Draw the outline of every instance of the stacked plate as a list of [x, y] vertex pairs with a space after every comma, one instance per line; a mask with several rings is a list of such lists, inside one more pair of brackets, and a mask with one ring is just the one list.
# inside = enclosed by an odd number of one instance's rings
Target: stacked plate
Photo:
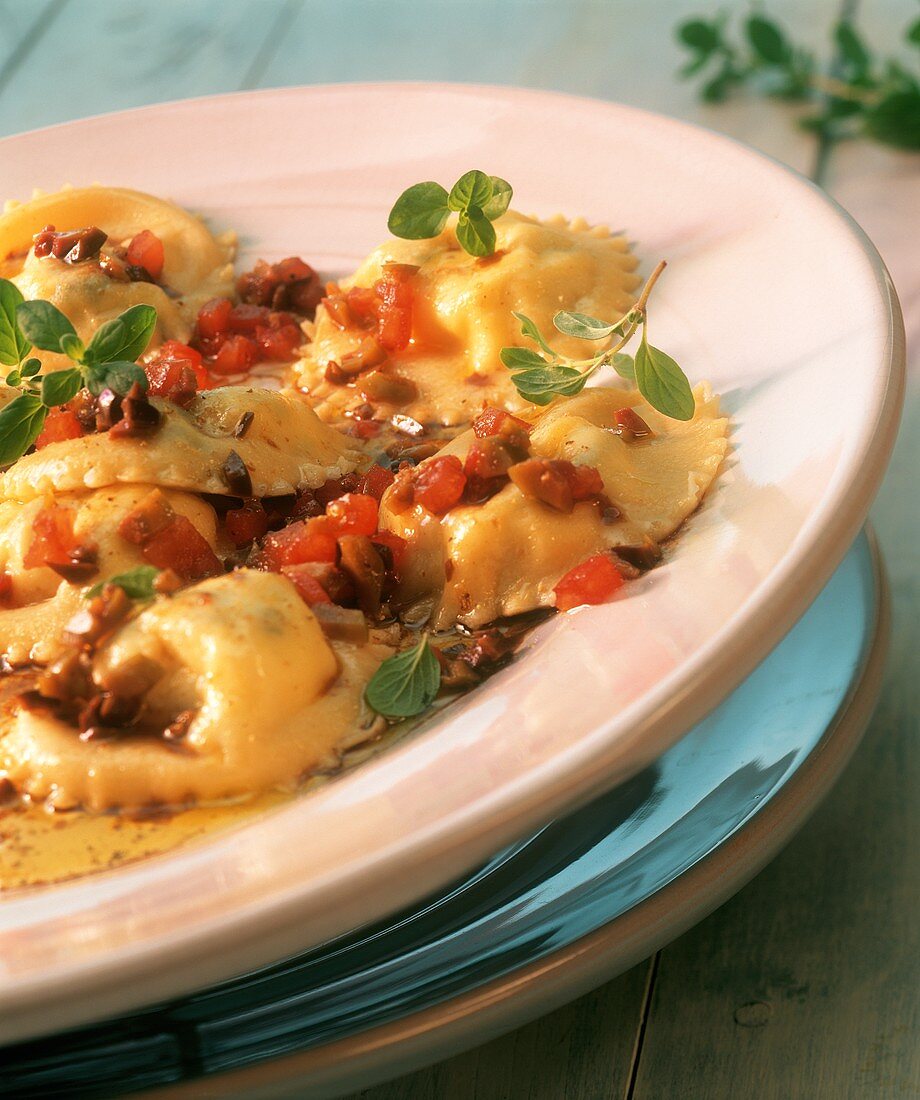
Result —
[[[519, 208], [626, 226], [646, 267], [663, 256], [672, 264], [655, 297], [655, 336], [695, 378], [709, 378], [732, 417], [732, 452], [720, 479], [661, 567], [634, 584], [630, 598], [555, 619], [537, 630], [513, 665], [391, 750], [316, 792], [207, 843], [86, 880], [15, 894], [0, 902], [4, 1095], [94, 1095], [136, 1089], [200, 1096], [202, 1073], [221, 1095], [335, 1095], [505, 1030], [597, 984], [667, 941], [739, 888], [786, 840], [838, 774], [862, 731], [877, 692], [886, 608], [878, 556], [860, 529], [892, 448], [901, 396], [904, 340], [897, 303], [881, 261], [861, 232], [827, 197], [792, 172], [719, 136], [633, 109], [542, 94], [471, 87], [390, 85], [302, 89], [202, 100], [109, 116], [4, 140], [0, 192], [11, 197], [96, 179], [166, 195], [240, 231], [246, 260], [302, 253], [327, 272], [347, 271], [377, 241], [393, 196], [420, 178], [451, 179], [473, 165], [513, 181]], [[196, 159], [172, 156], [195, 140]]]

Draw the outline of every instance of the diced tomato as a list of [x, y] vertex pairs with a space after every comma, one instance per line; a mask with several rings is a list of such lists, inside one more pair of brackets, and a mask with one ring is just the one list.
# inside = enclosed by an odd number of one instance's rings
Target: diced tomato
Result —
[[210, 339], [223, 338], [229, 330], [230, 317], [233, 310], [233, 303], [227, 298], [214, 298], [205, 303], [199, 310], [197, 317], [197, 334], [204, 339]]
[[404, 559], [407, 546], [406, 540], [389, 532], [379, 532], [372, 536], [371, 540], [376, 546], [386, 547], [389, 551], [392, 559], [394, 571], [398, 574], [401, 564]]
[[222, 564], [204, 537], [185, 516], [175, 514], [168, 524], [150, 537], [142, 547], [142, 554], [146, 560], [160, 569], [171, 569], [184, 580], [195, 580], [224, 573]]
[[363, 476], [357, 486], [357, 492], [374, 497], [378, 502], [385, 491], [395, 480], [395, 476], [391, 471], [375, 463]]
[[413, 500], [437, 515], [443, 514], [459, 502], [463, 495], [467, 479], [458, 456], [453, 455], [435, 456], [418, 468], [413, 477]]
[[611, 597], [625, 582], [623, 577], [607, 554], [600, 553], [591, 557], [571, 570], [559, 581], [554, 590], [556, 607], [560, 610], [564, 611], [586, 604], [601, 604]]
[[268, 535], [256, 560], [257, 566], [273, 571], [280, 571], [283, 566], [315, 561], [335, 562], [337, 554], [337, 540], [326, 517], [320, 516], [304, 521], [298, 521]]
[[377, 310], [378, 324], [378, 339], [381, 346], [389, 352], [405, 349], [409, 344], [412, 332], [413, 291], [411, 280], [417, 269], [407, 265], [391, 264], [385, 266], [383, 276], [375, 285], [374, 290], [381, 301]]
[[471, 445], [464, 464], [464, 470], [468, 478], [478, 478], [486, 480], [502, 477], [507, 474], [508, 469], [515, 463], [515, 459], [499, 439], [489, 437], [480, 442], [476, 442]]
[[65, 564], [72, 560], [72, 556], [79, 544], [73, 529], [74, 514], [70, 509], [55, 505], [51, 505], [42, 509], [35, 518], [32, 525], [32, 540], [23, 558], [23, 564], [26, 569], [41, 567], [48, 563]]
[[373, 535], [377, 528], [378, 514], [377, 500], [372, 496], [359, 493], [348, 493], [343, 496], [330, 502], [326, 510], [326, 514], [337, 537], [348, 535]]
[[266, 307], [245, 303], [233, 306], [229, 314], [228, 327], [230, 332], [235, 334], [252, 335], [260, 325], [267, 326], [270, 310]]
[[305, 564], [282, 566], [281, 571], [294, 585], [299, 595], [309, 607], [321, 603], [328, 604], [333, 602], [323, 586], [316, 577], [309, 572]]
[[247, 337], [240, 335], [234, 335], [228, 337], [221, 345], [214, 360], [211, 368], [214, 373], [222, 375], [244, 373], [250, 369], [259, 356], [257, 345]]
[[614, 418], [617, 432], [625, 442], [631, 442], [635, 440], [647, 438], [653, 434], [649, 426], [632, 408], [626, 407], [615, 411]]
[[573, 501], [577, 502], [600, 496], [604, 493], [604, 484], [598, 469], [588, 466], [565, 463], [564, 471], [572, 493]]
[[261, 358], [271, 361], [288, 361], [296, 358], [298, 350], [304, 339], [303, 334], [297, 324], [285, 324], [275, 328], [259, 325], [255, 331], [255, 340], [260, 350]]
[[245, 503], [242, 507], [228, 511], [224, 518], [224, 526], [227, 534], [236, 547], [242, 547], [247, 545], [266, 534], [269, 524], [269, 518], [261, 502], [254, 500]]
[[349, 312], [356, 323], [363, 327], [369, 327], [376, 322], [380, 304], [380, 299], [373, 289], [362, 287], [353, 287], [346, 292], [345, 299]]
[[78, 438], [84, 434], [84, 430], [77, 416], [69, 409], [63, 406], [50, 409], [48, 413], [42, 430], [36, 439], [34, 445], [37, 450], [42, 448], [51, 443], [64, 440]]
[[203, 364], [201, 353], [195, 349], [176, 340], [168, 340], [158, 349], [143, 366], [149, 381], [148, 395], [164, 397], [181, 405], [187, 404], [197, 391], [211, 388], [214, 383]]
[[508, 421], [512, 422], [514, 426], [529, 432], [532, 426], [503, 410], [493, 407], [487, 407], [473, 420], [472, 425], [475, 435], [480, 438], [485, 438], [499, 434]]
[[165, 255], [163, 243], [154, 233], [148, 230], [143, 230], [130, 241], [127, 250], [127, 260], [130, 265], [134, 265], [144, 268], [153, 280], [158, 280], [162, 274], [165, 260]]
[[314, 491], [315, 497], [324, 508], [332, 501], [348, 493], [353, 492], [357, 489], [359, 478], [357, 474], [345, 474], [340, 478], [327, 480], [324, 484]]

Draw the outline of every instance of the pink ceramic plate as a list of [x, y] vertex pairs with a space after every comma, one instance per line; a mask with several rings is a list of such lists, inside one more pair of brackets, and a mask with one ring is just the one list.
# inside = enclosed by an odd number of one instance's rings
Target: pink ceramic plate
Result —
[[517, 662], [408, 741], [336, 782], [227, 836], [97, 878], [10, 896], [0, 903], [1, 1041], [61, 1028], [198, 987], [299, 950], [405, 904], [468, 868], [529, 827], [625, 778], [653, 759], [736, 686], [799, 617], [843, 556], [865, 516], [893, 444], [901, 393], [904, 340], [898, 307], [882, 262], [859, 228], [819, 190], [785, 168], [721, 136], [635, 109], [541, 93], [461, 86], [385, 85], [295, 89], [194, 101], [117, 114], [6, 139], [0, 145], [0, 195], [23, 198], [37, 188], [102, 181], [164, 194], [241, 233], [243, 261], [300, 253], [331, 274], [346, 271], [383, 235], [388, 206], [404, 187], [423, 178], [448, 181], [474, 166], [511, 180], [518, 208], [544, 215], [559, 211], [628, 229], [646, 270], [661, 256], [672, 265], [655, 294], [655, 341], [673, 352], [693, 379], [710, 379], [733, 418], [733, 451], [716, 488], [687, 526], [668, 561], [611, 604], [555, 619], [536, 633]]

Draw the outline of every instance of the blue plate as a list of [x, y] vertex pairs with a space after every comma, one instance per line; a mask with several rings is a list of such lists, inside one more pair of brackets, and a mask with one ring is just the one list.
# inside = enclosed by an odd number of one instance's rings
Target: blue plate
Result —
[[[293, 959], [197, 994], [121, 1019], [4, 1049], [3, 1096], [93, 1096], [185, 1081], [204, 1074], [230, 1071], [336, 1043], [369, 1029], [423, 1013], [513, 975], [518, 987], [522, 976], [598, 936], [607, 936], [607, 965], [591, 969], [595, 985], [661, 944], [740, 885], [773, 851], [761, 827], [762, 859], [748, 857], [744, 871], [685, 906], [671, 923], [649, 922], [651, 940], [611, 954], [610, 932], [729, 849], [740, 833], [754, 834], [796, 775], [815, 765], [864, 676], [878, 633], [879, 584], [877, 563], [863, 534], [810, 610], [766, 661], [716, 710], [650, 768], [606, 796], [501, 853], [473, 875], [408, 912]], [[858, 736], [857, 730], [838, 757], [840, 768]]]

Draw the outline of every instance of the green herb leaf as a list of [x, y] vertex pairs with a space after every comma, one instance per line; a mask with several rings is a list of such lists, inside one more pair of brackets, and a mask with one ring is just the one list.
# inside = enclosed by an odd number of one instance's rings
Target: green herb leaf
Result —
[[74, 397], [83, 386], [82, 372], [73, 368], [58, 371], [42, 376], [41, 381], [41, 398], [44, 404], [49, 407], [64, 405]]
[[871, 62], [870, 54], [853, 24], [848, 20], [843, 20], [837, 24], [834, 30], [834, 38], [841, 56], [846, 63], [851, 67], [856, 77], [862, 77], [868, 72]]
[[520, 312], [512, 311], [512, 315], [521, 323], [521, 334], [534, 341], [553, 359], [557, 359], [558, 355], [549, 345], [532, 319]]
[[864, 116], [864, 124], [867, 133], [877, 140], [895, 147], [911, 150], [920, 150], [920, 87], [893, 92], [883, 98], [876, 104], [866, 109]]
[[446, 189], [436, 182], [429, 181], [414, 185], [402, 193], [392, 208], [387, 223], [389, 231], [395, 236], [405, 239], [427, 239], [436, 236], [442, 232], [449, 216], [448, 195]]
[[15, 368], [8, 373], [5, 379], [6, 386], [17, 387], [21, 385], [22, 381], [22, 375], [20, 369]]
[[17, 309], [24, 299], [18, 288], [10, 280], [0, 279], [0, 364], [8, 366], [17, 366], [29, 352], [31, 345], [21, 331], [17, 318]]
[[128, 393], [134, 383], [138, 383], [146, 392], [148, 386], [148, 379], [143, 369], [137, 363], [126, 361], [115, 361], [98, 364], [92, 364], [85, 368], [86, 385], [92, 394], [97, 396], [107, 388], [122, 396]]
[[472, 206], [467, 212], [461, 213], [456, 232], [457, 239], [466, 252], [474, 256], [481, 257], [490, 255], [495, 251], [496, 239], [495, 230], [491, 223], [481, 210]]
[[23, 378], [32, 378], [39, 374], [42, 366], [41, 361], [36, 358], [29, 358], [22, 364], [20, 372]]
[[491, 176], [492, 190], [492, 197], [482, 208], [483, 214], [491, 221], [495, 220], [506, 212], [509, 207], [513, 193], [510, 183], [497, 176]]
[[719, 29], [715, 24], [699, 19], [691, 19], [680, 25], [677, 32], [678, 38], [685, 46], [707, 56], [719, 48], [721, 41], [721, 35]]
[[512, 370], [528, 369], [546, 366], [546, 360], [537, 352], [531, 349], [515, 347], [506, 347], [500, 350], [500, 358], [503, 365]]
[[745, 29], [750, 46], [761, 61], [770, 65], [783, 65], [790, 58], [791, 48], [784, 34], [778, 25], [771, 20], [759, 15], [752, 15], [747, 20]]
[[457, 212], [465, 212], [477, 207], [480, 211], [491, 201], [493, 194], [493, 186], [492, 177], [478, 170], [472, 170], [467, 172], [455, 183], [450, 192], [447, 200], [450, 210]]
[[611, 364], [618, 375], [628, 381], [635, 382], [636, 377], [635, 370], [635, 363], [632, 356], [623, 352], [614, 354]]
[[519, 371], [512, 375], [512, 382], [522, 397], [534, 404], [542, 406], [548, 404], [557, 396], [574, 396], [583, 389], [590, 375], [590, 371], [582, 372], [572, 367], [557, 365], [546, 365], [541, 368], [536, 368]]
[[915, 22], [910, 25], [907, 30], [905, 36], [905, 40], [907, 43], [920, 48], [920, 17]]
[[83, 343], [76, 334], [65, 333], [60, 340], [61, 351], [71, 359], [76, 362], [82, 362], [83, 357], [86, 349]]
[[133, 600], [147, 600], [155, 598], [157, 593], [154, 584], [160, 570], [152, 566], [143, 565], [98, 583], [89, 589], [84, 594], [86, 598], [94, 598], [100, 594], [105, 586], [111, 584], [121, 588]]
[[577, 338], [591, 340], [599, 340], [606, 339], [615, 333], [622, 334], [619, 322], [611, 324], [582, 313], [567, 311], [558, 311], [552, 321], [556, 329], [562, 333]]
[[387, 659], [381, 664], [368, 684], [365, 693], [366, 701], [374, 710], [388, 718], [406, 718], [415, 716], [429, 707], [437, 695], [441, 677], [439, 663], [425, 636], [412, 648], [396, 654]]
[[41, 432], [48, 411], [40, 397], [34, 394], [20, 394], [0, 411], [0, 466], [6, 466], [15, 461], [25, 453]]
[[16, 309], [16, 314], [19, 326], [26, 339], [35, 347], [54, 353], [62, 353], [61, 338], [67, 335], [77, 336], [74, 327], [65, 315], [49, 302], [40, 300], [20, 302]]
[[94, 334], [86, 350], [85, 360], [93, 365], [121, 361], [134, 361], [145, 351], [153, 334], [157, 319], [156, 308], [142, 304], [131, 307], [118, 317], [101, 326]]
[[695, 409], [695, 402], [687, 379], [680, 367], [669, 355], [647, 343], [645, 332], [635, 356], [635, 376], [638, 389], [653, 408], [674, 419], [685, 421], [692, 419]]

